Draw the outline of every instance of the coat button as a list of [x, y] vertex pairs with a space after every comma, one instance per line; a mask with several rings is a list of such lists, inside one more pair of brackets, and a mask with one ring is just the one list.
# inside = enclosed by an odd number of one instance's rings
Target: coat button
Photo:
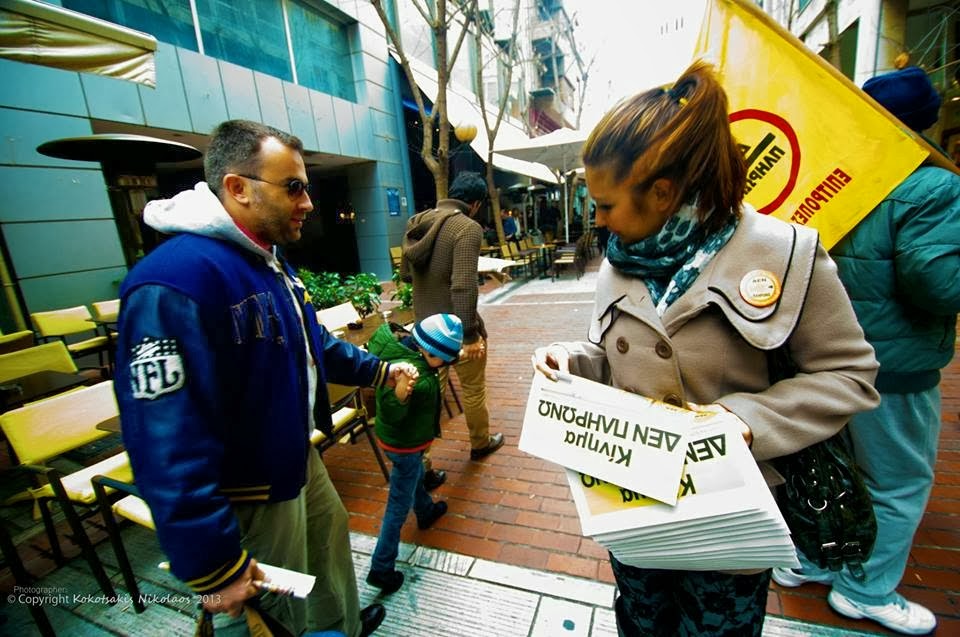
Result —
[[663, 402], [677, 407], [683, 407], [683, 401], [681, 397], [676, 394], [670, 393], [663, 397]]
[[655, 351], [658, 356], [665, 359], [672, 357], [672, 347], [665, 341], [661, 340], [655, 344]]
[[616, 344], [617, 351], [621, 353], [626, 353], [629, 349], [629, 344], [625, 337], [617, 337]]

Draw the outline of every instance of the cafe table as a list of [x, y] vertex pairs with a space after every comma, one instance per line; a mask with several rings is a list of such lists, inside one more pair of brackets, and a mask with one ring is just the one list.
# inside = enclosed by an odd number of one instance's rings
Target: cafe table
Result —
[[482, 278], [485, 276], [490, 276], [498, 280], [503, 283], [510, 278], [508, 273], [503, 271], [520, 264], [514, 260], [480, 256], [478, 259], [478, 275]]
[[337, 329], [332, 332], [335, 337], [363, 348], [373, 335], [385, 321], [406, 325], [414, 320], [413, 308], [396, 308], [383, 310], [378, 314], [372, 314], [365, 317], [356, 329], [348, 327]]

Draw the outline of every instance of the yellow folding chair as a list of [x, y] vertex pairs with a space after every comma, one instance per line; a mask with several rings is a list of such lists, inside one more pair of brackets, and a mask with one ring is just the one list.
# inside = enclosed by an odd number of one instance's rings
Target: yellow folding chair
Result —
[[120, 299], [113, 299], [111, 300], [92, 302], [91, 304], [92, 316], [96, 323], [98, 330], [102, 330], [102, 335], [108, 338], [108, 358], [111, 374], [112, 375], [114, 364], [116, 343], [118, 336], [117, 327], [117, 323], [120, 306]]
[[24, 330], [6, 334], [0, 333], [0, 355], [32, 347], [35, 343], [35, 336], [32, 330]]
[[391, 265], [393, 269], [399, 269], [401, 264], [402, 256], [402, 246], [394, 246], [390, 247], [390, 251]]
[[120, 299], [112, 299], [112, 300], [92, 302], [91, 306], [93, 318], [99, 321], [108, 322], [116, 321], [120, 307]]
[[[145, 608], [131, 564], [123, 543], [117, 517], [128, 520], [154, 531], [155, 527], [150, 509], [135, 486], [103, 475], [94, 475], [91, 480], [98, 507], [128, 592], [131, 596], [134, 608], [137, 613], [142, 613]], [[109, 496], [112, 491], [128, 494], [115, 501]]]
[[49, 370], [70, 373], [77, 373], [78, 369], [66, 346], [61, 341], [55, 341], [0, 355], [0, 383], [4, 383], [12, 379], [22, 377], [38, 371]]
[[505, 259], [510, 259], [522, 266], [528, 278], [532, 278], [534, 274], [535, 263], [534, 258], [528, 255], [520, 255], [519, 251], [515, 243], [507, 240], [506, 244], [501, 244], [501, 250]]
[[[145, 607], [140, 597], [138, 584], [122, 540], [118, 518], [127, 520], [149, 529], [155, 530], [152, 514], [135, 485], [104, 475], [95, 475], [92, 479], [92, 486], [112, 546], [127, 589], [132, 597], [135, 611], [139, 613], [144, 611]], [[335, 384], [328, 384], [333, 424], [332, 434], [328, 437], [315, 428], [310, 440], [321, 454], [341, 440], [351, 439], [362, 431], [366, 434], [385, 479], [389, 482], [389, 474], [381, 453], [374, 440], [367, 419], [367, 414], [357, 388]], [[120, 492], [128, 495], [111, 502], [110, 492]]]
[[72, 531], [72, 539], [80, 548], [103, 591], [110, 597], [115, 597], [114, 589], [102, 566], [84, 529], [82, 520], [74, 505], [92, 509], [96, 503], [91, 479], [94, 475], [103, 474], [124, 482], [132, 482], [132, 471], [125, 451], [72, 473], [65, 474], [49, 465], [50, 461], [70, 451], [101, 439], [110, 433], [96, 428], [98, 423], [119, 415], [111, 380], [101, 383], [28, 404], [0, 415], [0, 427], [19, 460], [19, 468], [35, 474], [46, 483], [29, 491], [29, 495], [40, 509], [55, 561], [61, 565], [64, 561], [49, 505], [52, 500], [59, 504]]
[[328, 382], [327, 387], [331, 408], [331, 414], [333, 422], [332, 432], [329, 437], [318, 429], [314, 429], [310, 437], [311, 444], [316, 447], [321, 454], [339, 441], [349, 439], [352, 443], [358, 435], [362, 433], [366, 435], [375, 457], [385, 478], [389, 483], [389, 474], [381, 452], [372, 434], [367, 412], [358, 387], [346, 386]]
[[[100, 367], [103, 368], [103, 354], [109, 350], [109, 338], [98, 333], [91, 313], [84, 305], [56, 310], [31, 313], [31, 320], [40, 339], [46, 342], [51, 339], [58, 339], [64, 342], [72, 356], [77, 358], [91, 354], [97, 354]], [[94, 336], [83, 337], [91, 332]]]

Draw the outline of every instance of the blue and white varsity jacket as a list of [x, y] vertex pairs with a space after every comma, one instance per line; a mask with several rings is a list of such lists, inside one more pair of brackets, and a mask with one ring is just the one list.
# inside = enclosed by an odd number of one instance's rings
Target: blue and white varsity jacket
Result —
[[161, 545], [170, 560], [172, 572], [198, 592], [218, 591], [243, 573], [250, 559], [240, 542], [240, 530], [230, 503], [283, 501], [295, 498], [304, 486], [312, 426], [328, 431], [331, 426], [326, 382], [373, 387], [386, 381], [390, 366], [360, 349], [332, 337], [317, 321], [315, 311], [290, 267], [251, 240], [236, 225], [204, 183], [169, 200], [149, 204], [145, 219], [160, 231], [177, 233], [133, 268], [122, 283], [115, 384], [124, 439], [139, 490], [150, 507]]

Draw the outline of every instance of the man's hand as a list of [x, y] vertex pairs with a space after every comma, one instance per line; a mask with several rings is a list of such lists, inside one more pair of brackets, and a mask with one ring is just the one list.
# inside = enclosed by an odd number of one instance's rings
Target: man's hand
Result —
[[251, 559], [243, 574], [226, 587], [205, 595], [206, 600], [203, 604], [204, 609], [211, 613], [226, 613], [231, 617], [237, 617], [241, 614], [246, 600], [256, 596], [259, 592], [253, 581], [262, 581], [266, 579], [266, 575], [259, 567], [255, 559]]
[[464, 344], [461, 351], [461, 358], [464, 360], [474, 360], [479, 359], [486, 355], [486, 347], [484, 338], [480, 338], [476, 342], [469, 344]]
[[416, 367], [410, 363], [402, 362], [399, 362], [390, 364], [390, 374], [386, 382], [387, 387], [396, 389], [401, 377], [405, 377], [409, 381], [415, 382], [419, 377], [419, 373]]

